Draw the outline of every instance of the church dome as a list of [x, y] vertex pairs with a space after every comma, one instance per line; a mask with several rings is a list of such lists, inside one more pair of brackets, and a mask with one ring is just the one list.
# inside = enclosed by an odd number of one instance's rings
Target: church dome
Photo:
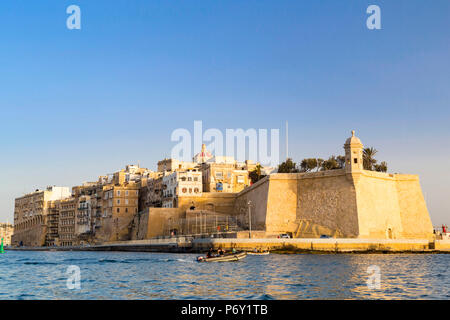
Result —
[[200, 152], [194, 156], [194, 162], [199, 163], [203, 163], [212, 158], [213, 157], [211, 153], [207, 150], [206, 149], [206, 145], [204, 144], [202, 144], [202, 148], [201, 152]]

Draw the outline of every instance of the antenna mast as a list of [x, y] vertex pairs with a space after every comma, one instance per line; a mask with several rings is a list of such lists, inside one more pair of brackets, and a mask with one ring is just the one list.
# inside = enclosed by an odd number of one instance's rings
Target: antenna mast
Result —
[[288, 145], [288, 121], [286, 121], [286, 161], [289, 157], [289, 155], [288, 150], [289, 152]]

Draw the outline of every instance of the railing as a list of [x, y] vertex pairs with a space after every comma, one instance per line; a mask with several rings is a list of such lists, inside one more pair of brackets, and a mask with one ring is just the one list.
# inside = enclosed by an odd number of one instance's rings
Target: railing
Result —
[[235, 216], [219, 215], [200, 215], [184, 219], [170, 220], [165, 221], [164, 234], [168, 236], [177, 235], [196, 235], [205, 234], [210, 235], [227, 232], [235, 232], [245, 230], [240, 225], [239, 218]]

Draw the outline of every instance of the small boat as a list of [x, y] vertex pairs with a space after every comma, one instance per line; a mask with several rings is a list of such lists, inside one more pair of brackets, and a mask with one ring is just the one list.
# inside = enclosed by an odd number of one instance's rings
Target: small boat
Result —
[[248, 252], [249, 255], [268, 255], [271, 253], [268, 251], [265, 251], [261, 252]]
[[208, 258], [201, 256], [197, 257], [197, 261], [200, 262], [220, 262], [237, 261], [242, 259], [246, 257], [247, 253], [247, 252], [242, 251], [242, 252], [233, 253], [231, 254], [227, 254], [220, 256]]

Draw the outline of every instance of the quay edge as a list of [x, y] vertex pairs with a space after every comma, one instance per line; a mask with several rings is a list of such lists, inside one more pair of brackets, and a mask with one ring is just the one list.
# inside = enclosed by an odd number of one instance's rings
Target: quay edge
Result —
[[220, 247], [226, 250], [231, 250], [234, 248], [237, 250], [251, 251], [257, 248], [271, 251], [275, 253], [450, 253], [450, 240], [439, 240], [431, 241], [420, 239], [396, 240], [390, 240], [382, 239], [378, 240], [368, 239], [243, 239], [221, 238], [204, 238], [194, 239], [186, 237], [180, 238], [141, 240], [114, 242], [108, 242], [97, 245], [85, 246], [59, 247], [9, 247], [5, 250], [32, 251], [114, 251], [147, 252], [188, 253], [198, 253], [207, 251], [210, 248], [217, 249]]

